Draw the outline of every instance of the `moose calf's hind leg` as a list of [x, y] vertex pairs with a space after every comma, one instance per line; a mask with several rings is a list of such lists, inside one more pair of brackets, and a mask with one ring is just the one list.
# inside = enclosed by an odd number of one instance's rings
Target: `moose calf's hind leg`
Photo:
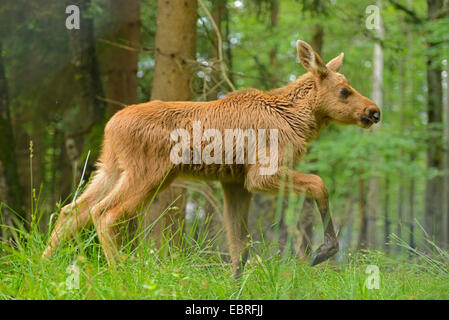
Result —
[[81, 196], [77, 199], [73, 205], [69, 204], [62, 208], [60, 215], [52, 232], [49, 241], [49, 243], [42, 256], [44, 259], [52, 255], [62, 240], [71, 238], [82, 228], [88, 225], [91, 220], [89, 209], [93, 206], [93, 204], [99, 201], [112, 189], [116, 182], [117, 178], [115, 170], [106, 171], [102, 169], [96, 171], [94, 177]]
[[61, 209], [61, 213], [51, 234], [48, 245], [42, 255], [44, 259], [52, 255], [55, 251], [62, 240], [71, 238], [74, 234], [87, 225], [90, 219], [88, 209], [88, 201], [84, 199], [80, 199], [72, 208], [72, 204], [67, 205]]
[[230, 255], [233, 268], [234, 277], [239, 278], [243, 270], [244, 265], [248, 256], [249, 244], [249, 235], [247, 227], [250, 202], [251, 200], [252, 194], [245, 189], [243, 183], [226, 183], [222, 182], [222, 186], [224, 198], [224, 215], [226, 231]]
[[121, 218], [122, 214], [122, 208], [116, 207], [112, 209], [107, 211], [94, 222], [101, 245], [104, 252], [109, 265], [114, 264], [118, 258], [119, 246], [120, 246], [119, 229], [118, 224]]
[[137, 210], [139, 206], [146, 198], [153, 188], [151, 182], [155, 182], [139, 178], [137, 174], [125, 172], [124, 171], [116, 184], [109, 194], [92, 209], [92, 218], [101, 244], [109, 264], [115, 263], [119, 249], [119, 232], [118, 223], [124, 218], [129, 218]]

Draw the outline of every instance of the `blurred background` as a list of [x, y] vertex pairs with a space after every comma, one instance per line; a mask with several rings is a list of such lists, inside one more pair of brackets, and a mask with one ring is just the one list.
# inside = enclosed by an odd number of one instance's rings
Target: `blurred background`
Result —
[[[341, 72], [360, 93], [373, 99], [382, 109], [382, 122], [368, 131], [355, 127], [329, 126], [312, 145], [297, 170], [319, 174], [328, 186], [331, 210], [339, 235], [342, 253], [355, 249], [372, 248], [396, 253], [402, 249], [390, 244], [399, 238], [413, 248], [422, 245], [425, 233], [442, 248], [449, 248], [449, 4], [448, 0], [356, 0], [212, 0], [83, 0], [63, 1], [41, 0], [2, 0], [0, 6], [0, 183], [1, 237], [6, 240], [10, 237], [8, 225], [28, 227], [37, 222], [45, 233], [48, 228], [50, 218], [60, 205], [71, 201], [82, 177], [87, 183], [99, 153], [104, 125], [113, 114], [127, 105], [156, 99], [205, 101], [221, 98], [234, 89], [255, 88], [266, 90], [282, 86], [305, 72], [297, 59], [295, 43], [298, 39], [306, 40], [327, 61], [344, 51], [345, 58]], [[321, 222], [312, 201], [300, 196], [257, 194], [252, 204], [249, 227], [254, 241], [279, 240], [281, 250], [302, 256], [323, 240]], [[204, 235], [215, 246], [225, 249], [221, 218], [221, 193], [218, 183], [177, 181], [173, 187], [163, 192], [150, 209], [153, 216], [171, 205], [176, 206], [166, 215], [178, 215], [188, 229]], [[76, 10], [71, 5], [79, 7], [79, 29], [76, 28]]]

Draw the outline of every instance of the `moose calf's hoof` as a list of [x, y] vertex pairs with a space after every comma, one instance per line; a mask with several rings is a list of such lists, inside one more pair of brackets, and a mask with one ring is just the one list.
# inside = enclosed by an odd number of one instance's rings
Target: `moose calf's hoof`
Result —
[[328, 259], [337, 253], [339, 248], [338, 244], [338, 240], [334, 239], [335, 240], [329, 240], [327, 241], [318, 248], [312, 255], [311, 265], [313, 266], [318, 264]]
[[233, 276], [235, 280], [239, 280], [241, 278], [243, 271], [244, 267], [241, 265], [237, 266], [233, 266]]

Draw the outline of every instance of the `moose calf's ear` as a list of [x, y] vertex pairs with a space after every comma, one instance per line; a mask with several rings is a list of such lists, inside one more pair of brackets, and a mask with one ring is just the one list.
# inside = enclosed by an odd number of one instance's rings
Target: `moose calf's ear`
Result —
[[328, 70], [326, 66], [320, 56], [315, 52], [311, 46], [302, 40], [298, 40], [296, 43], [299, 58], [301, 63], [306, 70], [317, 76], [321, 78], [325, 78], [327, 76]]
[[330, 61], [328, 62], [327, 67], [330, 70], [334, 72], [338, 72], [343, 62], [344, 54], [343, 52], [338, 55], [338, 56], [334, 58]]

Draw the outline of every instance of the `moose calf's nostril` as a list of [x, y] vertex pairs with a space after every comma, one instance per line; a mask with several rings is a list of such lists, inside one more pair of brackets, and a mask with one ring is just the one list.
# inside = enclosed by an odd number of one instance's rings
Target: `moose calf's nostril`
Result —
[[367, 108], [365, 112], [367, 116], [371, 119], [376, 123], [380, 121], [380, 113], [378, 109], [376, 108]]

